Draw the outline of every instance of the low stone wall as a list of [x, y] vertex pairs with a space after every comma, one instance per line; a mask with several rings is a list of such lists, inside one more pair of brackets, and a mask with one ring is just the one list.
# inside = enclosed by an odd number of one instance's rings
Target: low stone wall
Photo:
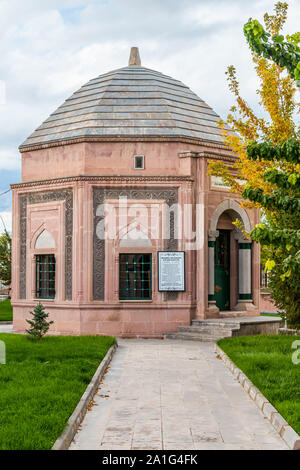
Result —
[[260, 311], [263, 312], [276, 312], [277, 310], [276, 306], [275, 306], [273, 301], [269, 292], [260, 292]]
[[300, 330], [284, 328], [279, 328], [279, 334], [283, 335], [300, 336]]
[[240, 322], [240, 330], [235, 330], [232, 332], [232, 336], [236, 336], [259, 335], [277, 335], [281, 326], [283, 326], [283, 321], [279, 318], [272, 321], [253, 322], [246, 323], [248, 322]]

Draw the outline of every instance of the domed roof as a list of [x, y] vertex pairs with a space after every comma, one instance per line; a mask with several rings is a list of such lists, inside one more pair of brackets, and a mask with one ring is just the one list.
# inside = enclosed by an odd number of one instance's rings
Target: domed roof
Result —
[[51, 144], [66, 141], [105, 139], [121, 137], [141, 138], [152, 137], [172, 138], [176, 139], [185, 138], [209, 141], [219, 143], [223, 140], [216, 123], [221, 119], [209, 106], [185, 85], [179, 81], [156, 71], [141, 66], [137, 48], [132, 48], [129, 66], [109, 72], [89, 81], [64, 102], [42, 125], [35, 130], [20, 147], [21, 150], [30, 147]]

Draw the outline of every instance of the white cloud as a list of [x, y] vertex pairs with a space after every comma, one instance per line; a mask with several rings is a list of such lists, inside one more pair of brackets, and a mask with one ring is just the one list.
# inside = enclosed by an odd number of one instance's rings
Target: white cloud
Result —
[[233, 4], [229, 5], [217, 3], [209, 4], [206, 1], [206, 4], [199, 5], [190, 9], [186, 17], [191, 21], [203, 26], [215, 26], [221, 24], [231, 23], [239, 17], [240, 12], [241, 8], [238, 6]]
[[[11, 147], [0, 147], [0, 170], [10, 170], [19, 169], [21, 165], [21, 158], [17, 148]], [[1, 177], [1, 172], [0, 174], [0, 179]], [[9, 182], [7, 182], [8, 186]]]
[[[0, 106], [0, 169], [12, 169], [21, 167], [17, 147], [70, 95], [88, 80], [108, 71], [127, 65], [130, 45], [139, 45], [143, 65], [180, 79], [204, 99], [224, 118], [233, 100], [228, 90], [225, 77], [226, 67], [232, 63], [237, 67], [242, 93], [255, 108], [257, 101], [255, 91], [257, 80], [251, 64], [250, 54], [242, 32], [243, 25], [251, 16], [262, 20], [265, 11], [273, 12], [274, 0], [254, 0], [248, 3], [237, 0], [177, 0], [150, 0], [146, 1], [134, 0], [45, 0], [0, 0], [1, 43], [0, 79], [6, 84], [6, 104]], [[298, 0], [291, 0], [286, 32], [295, 32], [298, 28]]]

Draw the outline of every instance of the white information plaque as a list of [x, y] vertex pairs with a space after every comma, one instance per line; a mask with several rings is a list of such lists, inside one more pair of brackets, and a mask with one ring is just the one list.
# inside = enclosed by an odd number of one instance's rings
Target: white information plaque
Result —
[[185, 252], [173, 252], [158, 252], [158, 288], [160, 292], [169, 291], [185, 291]]

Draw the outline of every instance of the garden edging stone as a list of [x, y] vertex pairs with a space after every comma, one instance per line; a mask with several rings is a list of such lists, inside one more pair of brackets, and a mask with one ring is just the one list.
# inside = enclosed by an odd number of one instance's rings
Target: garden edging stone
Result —
[[69, 447], [85, 415], [90, 403], [94, 396], [99, 386], [99, 384], [118, 346], [117, 342], [113, 345], [112, 345], [98, 367], [90, 383], [87, 387], [85, 391], [77, 405], [74, 411], [68, 420], [67, 424], [64, 430], [53, 445], [52, 450], [67, 450]]
[[243, 372], [237, 367], [220, 347], [216, 343], [215, 348], [216, 353], [220, 356], [224, 363], [241, 385], [245, 391], [250, 397], [268, 420], [280, 436], [292, 450], [300, 450], [300, 437], [296, 432], [286, 421], [271, 404], [263, 394], [257, 389]]

